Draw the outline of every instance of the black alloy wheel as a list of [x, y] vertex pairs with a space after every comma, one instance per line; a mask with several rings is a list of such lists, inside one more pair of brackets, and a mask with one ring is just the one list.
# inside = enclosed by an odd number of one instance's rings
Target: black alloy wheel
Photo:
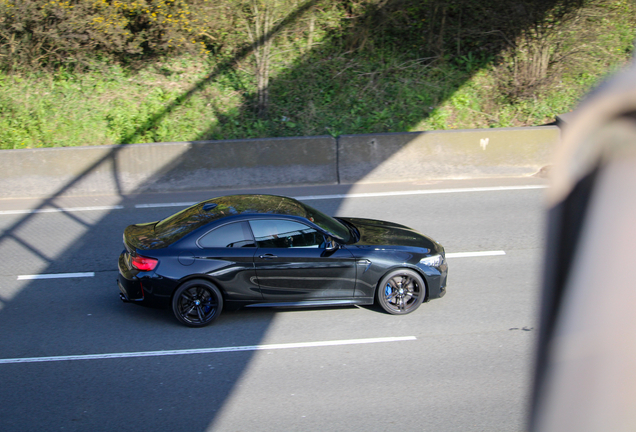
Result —
[[221, 293], [218, 288], [208, 281], [202, 280], [190, 280], [179, 287], [174, 294], [172, 301], [172, 309], [175, 316], [179, 321], [187, 326], [194, 327], [202, 327], [209, 324], [220, 315], [223, 307], [223, 299]]
[[417, 272], [407, 269], [400, 269], [390, 272], [384, 276], [378, 285], [377, 296], [378, 302], [383, 309], [390, 314], [401, 315], [410, 313], [417, 309], [424, 300], [426, 288], [425, 284], [421, 276]]

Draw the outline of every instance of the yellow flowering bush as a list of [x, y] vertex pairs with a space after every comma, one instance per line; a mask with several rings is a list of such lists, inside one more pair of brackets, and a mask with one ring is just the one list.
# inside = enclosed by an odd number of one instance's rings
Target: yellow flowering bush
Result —
[[[169, 53], [174, 51], [183, 52], [205, 53], [208, 48], [203, 39], [206, 29], [204, 22], [193, 9], [207, 1], [161, 0], [0, 0], [0, 64], [6, 69], [30, 64], [34, 66], [75, 63], [80, 64], [87, 59], [99, 55], [123, 60]], [[209, 44], [209, 37], [204, 40]]]

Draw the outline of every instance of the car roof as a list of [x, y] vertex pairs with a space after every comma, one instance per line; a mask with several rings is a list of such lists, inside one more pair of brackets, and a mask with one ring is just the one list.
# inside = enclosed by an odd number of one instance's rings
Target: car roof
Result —
[[308, 208], [293, 198], [271, 195], [245, 194], [247, 195], [235, 195], [223, 196], [203, 201], [172, 215], [157, 223], [154, 230], [158, 236], [177, 234], [179, 238], [199, 228], [212, 222], [234, 216], [267, 215], [284, 215], [304, 218], [308, 218]]
[[211, 223], [215, 225], [226, 220], [242, 220], [246, 218], [264, 218], [273, 216], [277, 218], [301, 219], [327, 234], [346, 241], [349, 237], [348, 229], [328, 216], [292, 198], [274, 195], [254, 194], [236, 195], [223, 196], [206, 200], [182, 210], [162, 220], [152, 224], [151, 233], [144, 233], [145, 237], [151, 236], [155, 248], [168, 246], [203, 227]]
[[[213, 198], [202, 202], [197, 205], [202, 211], [211, 213], [215, 215], [214, 219], [230, 215], [245, 214], [268, 214], [289, 215], [301, 217], [306, 217], [308, 212], [305, 206], [295, 199], [282, 196], [261, 194], [244, 194], [240, 195], [232, 195]], [[217, 204], [213, 208], [209, 204]], [[211, 208], [206, 211], [206, 207]]]

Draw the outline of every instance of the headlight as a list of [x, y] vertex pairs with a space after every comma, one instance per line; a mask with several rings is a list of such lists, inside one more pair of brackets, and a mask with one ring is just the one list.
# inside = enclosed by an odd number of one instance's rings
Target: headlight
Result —
[[443, 258], [442, 255], [437, 254], [439, 255], [435, 255], [423, 258], [420, 261], [420, 263], [431, 267], [437, 267], [441, 266], [443, 262]]

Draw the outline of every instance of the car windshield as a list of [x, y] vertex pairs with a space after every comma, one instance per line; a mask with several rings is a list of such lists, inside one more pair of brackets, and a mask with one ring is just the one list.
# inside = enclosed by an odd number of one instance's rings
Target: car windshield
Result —
[[303, 205], [307, 211], [307, 218], [321, 228], [344, 242], [348, 242], [350, 239], [350, 233], [348, 228], [340, 222], [309, 206]]

